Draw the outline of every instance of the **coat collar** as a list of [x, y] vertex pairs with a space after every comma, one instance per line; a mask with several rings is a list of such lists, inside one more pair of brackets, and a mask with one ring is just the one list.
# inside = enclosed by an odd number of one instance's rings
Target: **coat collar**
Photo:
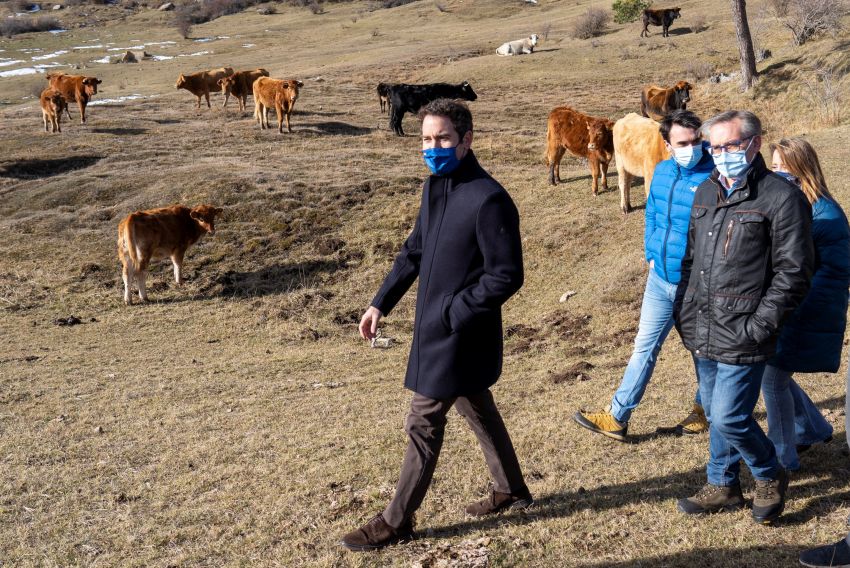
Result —
[[471, 147], [456, 169], [450, 173], [444, 176], [432, 175], [429, 176], [429, 183], [433, 183], [445, 179], [449, 186], [449, 191], [455, 190], [459, 185], [480, 177], [484, 172], [479, 163]]

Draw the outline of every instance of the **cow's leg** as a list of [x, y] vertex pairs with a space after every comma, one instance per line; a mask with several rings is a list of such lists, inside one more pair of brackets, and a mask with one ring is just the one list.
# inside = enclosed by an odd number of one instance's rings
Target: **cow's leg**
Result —
[[549, 181], [550, 185], [557, 185], [557, 183], [561, 181], [559, 169], [561, 161], [565, 152], [565, 148], [562, 146], [557, 146], [551, 159]]
[[85, 110], [85, 104], [82, 100], [78, 100], [78, 106], [80, 111], [81, 117], [81, 124], [85, 124], [86, 123]]
[[621, 164], [621, 160], [619, 158], [615, 158], [617, 161], [618, 183], [620, 194], [620, 201], [621, 211], [625, 214], [631, 211], [629, 192], [630, 193], [631, 176]]
[[184, 252], [176, 252], [170, 256], [173, 264], [173, 268], [175, 280], [178, 285], [183, 285], [182, 272], [182, 268]]
[[69, 120], [72, 120], [72, 117], [69, 110], [69, 106], [66, 101], [64, 108]]
[[45, 132], [49, 132], [48, 125], [48, 118], [47, 113], [43, 111], [43, 120], [44, 128]]
[[648, 197], [650, 188], [654, 173], [655, 164], [651, 163], [644, 163], [644, 184], [645, 194], [648, 199]]
[[206, 91], [204, 94], [205, 100], [206, 98], [206, 103], [208, 107], [208, 109], [211, 109], [210, 99], [209, 95], [209, 91]]
[[230, 93], [226, 92], [224, 94], [224, 101], [222, 107], [222, 108], [226, 108], [227, 103], [229, 99], [229, 94]]
[[202, 95], [197, 95], [197, 107], [195, 108], [200, 109], [201, 107]]
[[591, 183], [593, 196], [598, 196], [599, 161], [597, 157], [591, 153], [588, 157], [589, 166], [591, 171], [592, 182]]
[[283, 111], [282, 106], [278, 100], [275, 104], [275, 109], [277, 117], [279, 134], [280, 132], [282, 135], [283, 116], [284, 112]]
[[600, 166], [602, 181], [602, 186], [603, 190], [608, 191], [607, 177], [607, 173], [609, 166], [610, 162], [600, 162]]
[[290, 124], [290, 118], [292, 110], [290, 107], [285, 114], [286, 122], [288, 133], [292, 132]]
[[139, 291], [139, 297], [142, 302], [147, 302], [148, 298], [146, 290], [146, 284], [147, 270], [139, 270], [136, 274], [136, 279]]
[[132, 296], [131, 289], [135, 276], [131, 266], [132, 261], [129, 261], [123, 264], [122, 277], [124, 284], [124, 302], [127, 306], [132, 304]]

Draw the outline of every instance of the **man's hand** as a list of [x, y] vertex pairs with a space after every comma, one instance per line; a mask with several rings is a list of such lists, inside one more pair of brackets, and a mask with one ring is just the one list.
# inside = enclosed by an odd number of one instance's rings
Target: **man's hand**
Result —
[[361, 337], [367, 340], [370, 340], [377, 336], [378, 323], [383, 316], [382, 312], [373, 306], [370, 306], [362, 316], [359, 326], [359, 330]]

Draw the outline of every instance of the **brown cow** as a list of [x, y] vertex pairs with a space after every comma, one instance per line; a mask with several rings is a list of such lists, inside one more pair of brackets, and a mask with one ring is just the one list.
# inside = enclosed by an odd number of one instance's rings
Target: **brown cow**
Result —
[[669, 37], [669, 28], [672, 24], [673, 20], [680, 17], [680, 8], [676, 8], [660, 9], [644, 9], [642, 16], [642, 20], [643, 28], [640, 37], [649, 37], [648, 27], [649, 25], [662, 26], [662, 37]]
[[223, 109], [226, 105], [231, 94], [238, 100], [240, 112], [246, 109], [247, 96], [252, 93], [253, 82], [260, 77], [269, 77], [269, 73], [264, 67], [249, 71], [238, 71], [227, 77], [222, 78], [217, 81], [224, 94], [224, 98]]
[[147, 301], [145, 282], [150, 261], [155, 259], [168, 257], [172, 260], [175, 279], [179, 286], [183, 282], [181, 273], [183, 260], [186, 250], [206, 233], [215, 234], [215, 217], [221, 213], [222, 209], [207, 205], [200, 205], [191, 209], [182, 205], [173, 205], [168, 207], [131, 213], [118, 224], [118, 255], [123, 267], [122, 273], [124, 284], [124, 300], [127, 305], [131, 304], [131, 286], [135, 280], [138, 287], [140, 297], [143, 302]]
[[103, 82], [95, 77], [78, 75], [67, 75], [63, 73], [48, 73], [46, 76], [50, 88], [58, 90], [65, 102], [64, 107], [70, 121], [71, 117], [67, 103], [77, 102], [81, 117], [81, 124], [86, 122], [85, 110], [90, 98], [98, 92], [98, 85]]
[[202, 71], [186, 75], [181, 73], [175, 85], [176, 89], [184, 89], [194, 94], [197, 98], [197, 108], [201, 107], [201, 98], [205, 96], [208, 108], [211, 108], [209, 96], [209, 92], [220, 92], [222, 87], [218, 84], [218, 80], [233, 74], [233, 69], [229, 67], [226, 67]]
[[299, 88], [303, 87], [303, 82], [293, 79], [281, 80], [262, 77], [253, 82], [253, 95], [255, 103], [254, 117], [260, 124], [262, 129], [269, 128], [267, 110], [273, 106], [277, 112], [278, 129], [282, 134], [282, 122], [285, 115], [288, 132], [291, 132], [290, 117], [299, 93]]
[[663, 160], [670, 156], [660, 132], [658, 123], [648, 118], [642, 117], [634, 113], [630, 113], [614, 123], [613, 134], [613, 141], [618, 178], [618, 182], [621, 195], [621, 209], [624, 214], [631, 211], [630, 198], [630, 188], [632, 179], [635, 175], [643, 177], [645, 193], [648, 195], [656, 165]]
[[664, 116], [675, 110], [679, 109], [686, 110], [687, 104], [690, 100], [690, 90], [694, 87], [686, 81], [679, 81], [673, 87], [667, 88], [651, 85], [643, 88], [641, 95], [641, 115], [658, 121], [663, 120]]
[[48, 87], [40, 93], [40, 102], [45, 132], [61, 132], [61, 116], [64, 108], [66, 111], [67, 104], [59, 91], [51, 87]]
[[614, 151], [612, 136], [613, 122], [607, 119], [590, 117], [565, 106], [553, 109], [549, 114], [547, 132], [547, 162], [549, 169], [549, 183], [555, 185], [560, 181], [559, 170], [560, 162], [566, 151], [578, 157], [587, 158], [590, 167], [592, 179], [592, 193], [598, 196], [598, 180], [601, 171], [603, 189], [607, 189], [607, 171]]

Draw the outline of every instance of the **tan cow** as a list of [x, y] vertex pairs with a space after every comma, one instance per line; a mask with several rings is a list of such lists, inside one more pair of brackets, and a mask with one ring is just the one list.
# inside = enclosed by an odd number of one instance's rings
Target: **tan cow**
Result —
[[86, 122], [85, 110], [88, 103], [92, 96], [98, 93], [98, 85], [103, 82], [95, 77], [78, 75], [67, 75], [63, 73], [48, 73], [46, 77], [48, 81], [49, 87], [59, 91], [66, 104], [63, 105], [69, 119], [72, 119], [66, 103], [77, 102], [81, 117], [81, 124]]
[[631, 212], [630, 197], [630, 190], [632, 176], [642, 176], [644, 180], [644, 186], [647, 196], [649, 191], [656, 164], [670, 156], [659, 130], [659, 124], [651, 119], [639, 116], [635, 113], [630, 113], [614, 123], [613, 132], [613, 142], [621, 200], [621, 209], [623, 213]]
[[140, 298], [144, 302], [148, 300], [145, 285], [150, 260], [168, 257], [172, 260], [175, 279], [179, 286], [183, 282], [181, 273], [183, 261], [186, 250], [206, 233], [215, 234], [215, 217], [222, 213], [222, 209], [207, 205], [200, 205], [191, 209], [182, 205], [173, 205], [168, 207], [136, 212], [130, 214], [118, 224], [118, 254], [123, 268], [122, 273], [124, 284], [124, 300], [127, 305], [131, 304], [131, 285], [137, 283]]
[[690, 101], [690, 92], [694, 87], [686, 81], [679, 81], [671, 87], [667, 88], [654, 85], [650, 85], [643, 88], [641, 94], [641, 116], [648, 117], [660, 121], [668, 114], [678, 109], [687, 110], [687, 105]]
[[554, 108], [549, 114], [547, 130], [547, 161], [549, 168], [549, 183], [555, 185], [560, 181], [559, 170], [560, 162], [566, 151], [578, 157], [587, 159], [591, 171], [593, 195], [598, 195], [598, 181], [601, 172], [603, 189], [607, 189], [607, 171], [614, 151], [611, 130], [615, 124], [607, 119], [591, 117], [565, 106]]
[[260, 124], [262, 129], [269, 128], [268, 117], [267, 113], [268, 109], [274, 107], [277, 113], [278, 127], [279, 132], [282, 133], [282, 122], [285, 115], [288, 132], [291, 132], [290, 116], [299, 93], [299, 88], [303, 87], [303, 82], [293, 79], [281, 80], [262, 77], [253, 82], [253, 95], [255, 103], [254, 117]]
[[223, 108], [225, 108], [231, 94], [238, 100], [240, 112], [245, 110], [248, 95], [252, 94], [253, 82], [260, 77], [269, 77], [269, 72], [263, 68], [247, 71], [238, 71], [227, 77], [222, 78], [217, 81], [224, 94], [224, 99]]
[[63, 109], [66, 109], [67, 105], [60, 92], [52, 87], [48, 87], [40, 93], [40, 103], [45, 132], [61, 132], [61, 117]]
[[229, 67], [225, 67], [188, 74], [180, 74], [175, 86], [178, 89], [184, 89], [194, 94], [197, 98], [197, 108], [200, 108], [202, 96], [205, 97], [208, 108], [211, 108], [209, 96], [210, 92], [221, 92], [221, 87], [218, 82], [222, 78], [232, 75], [234, 71]]

